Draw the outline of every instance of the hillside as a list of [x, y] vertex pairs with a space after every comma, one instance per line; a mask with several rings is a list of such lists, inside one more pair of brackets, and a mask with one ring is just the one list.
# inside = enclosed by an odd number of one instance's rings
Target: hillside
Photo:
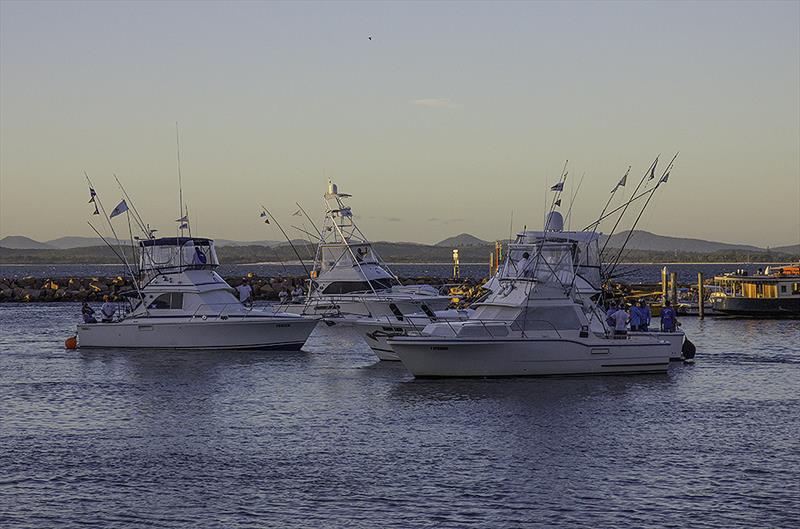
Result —
[[0, 247], [19, 249], [50, 249], [54, 248], [47, 244], [22, 236], [8, 236], [0, 239]]
[[485, 246], [491, 244], [491, 243], [478, 238], [470, 234], [464, 233], [451, 237], [450, 237], [438, 242], [434, 246], [453, 248], [457, 248], [477, 246]]
[[[706, 253], [727, 250], [750, 251], [756, 252], [765, 250], [754, 246], [710, 241], [700, 239], [664, 236], [641, 230], [634, 230], [627, 245], [627, 249], [636, 250], [678, 252], [701, 252]], [[629, 232], [625, 231], [613, 235], [607, 245], [619, 248], [624, 242]], [[605, 236], [602, 241], [605, 245]]]

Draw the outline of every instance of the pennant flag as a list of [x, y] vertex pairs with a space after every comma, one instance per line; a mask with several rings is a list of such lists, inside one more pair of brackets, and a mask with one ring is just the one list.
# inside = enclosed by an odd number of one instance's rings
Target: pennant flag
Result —
[[96, 193], [94, 189], [90, 187], [89, 189], [90, 191], [90, 198], [89, 203], [94, 203], [95, 201]]
[[270, 220], [269, 219], [266, 211], [262, 211], [260, 215], [260, 217], [264, 219], [264, 223], [269, 224], [270, 224]]
[[561, 206], [561, 200], [560, 197], [557, 201], [556, 199], [555, 206]]
[[189, 228], [189, 224], [185, 222], [184, 222], [180, 224], [179, 229], [184, 230], [182, 229], [187, 229]]
[[627, 177], [627, 172], [618, 183], [617, 186], [618, 187], [623, 187], [626, 185]]
[[297, 211], [292, 214], [292, 216], [301, 216], [302, 214], [302, 210], [298, 209]]
[[563, 191], [563, 187], [564, 183], [563, 182], [559, 182], [551, 187], [550, 190], [558, 192]]
[[125, 200], [122, 200], [114, 209], [110, 214], [110, 218], [112, 218], [121, 214], [129, 210]]
[[267, 215], [266, 211], [262, 211], [260, 215], [261, 218], [267, 217]]
[[94, 210], [93, 215], [99, 215], [100, 213], [97, 205], [95, 202], [95, 212]]
[[182, 223], [186, 223], [189, 221], [188, 216], [189, 215], [185, 215], [175, 221], [176, 222]]
[[659, 184], [667, 182], [670, 175], [670, 172], [668, 172], [660, 179]]
[[342, 208], [339, 212], [341, 217], [352, 217], [352, 212], [350, 207], [344, 207], [346, 208]]
[[649, 178], [648, 176], [648, 181], [649, 181], [655, 178], [655, 172], [658, 161], [658, 159], [657, 157], [651, 169], [651, 172]]

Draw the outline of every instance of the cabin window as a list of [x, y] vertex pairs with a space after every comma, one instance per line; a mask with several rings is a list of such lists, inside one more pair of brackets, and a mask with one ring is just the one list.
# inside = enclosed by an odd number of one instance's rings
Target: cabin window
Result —
[[793, 283], [792, 288], [792, 294], [795, 295], [800, 295], [800, 283]]
[[183, 293], [166, 293], [158, 296], [147, 308], [151, 309], [174, 310], [183, 308]]
[[[346, 294], [356, 292], [367, 292], [371, 291], [370, 284], [366, 281], [338, 281], [328, 285], [321, 293], [329, 295], [334, 294]], [[376, 290], [385, 290], [391, 288], [391, 283], [387, 278], [382, 280], [372, 280], [372, 287]]]
[[578, 329], [581, 324], [574, 307], [563, 307], [530, 307], [522, 312], [514, 323], [514, 329], [533, 330], [556, 330]]
[[782, 294], [788, 293], [787, 292], [787, 286], [785, 285], [781, 285], [780, 290]]

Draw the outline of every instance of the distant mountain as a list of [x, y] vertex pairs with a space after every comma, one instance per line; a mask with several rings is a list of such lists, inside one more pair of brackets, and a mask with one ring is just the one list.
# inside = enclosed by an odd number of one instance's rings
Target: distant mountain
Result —
[[[68, 249], [93, 246], [100, 246], [105, 244], [101, 238], [96, 237], [66, 236], [51, 240], [50, 240], [45, 243], [47, 247], [62, 249]], [[113, 238], [108, 240], [113, 243]], [[0, 246], [4, 246], [1, 242]]]
[[489, 245], [490, 243], [467, 233], [464, 233], [445, 239], [435, 244], [435, 246], [444, 247], [462, 247], [485, 246]]
[[[755, 252], [764, 250], [754, 246], [716, 242], [699, 239], [664, 236], [641, 230], [634, 230], [626, 248], [632, 250], [661, 251], [686, 252], [708, 253], [723, 250], [751, 251]], [[629, 232], [625, 231], [614, 235], [610, 238], [609, 247], [620, 248], [624, 243]], [[604, 244], [607, 237], [603, 237]]]
[[281, 241], [260, 240], [262, 241], [240, 241], [225, 239], [215, 239], [215, 242], [218, 247], [235, 246], [265, 246], [269, 247], [278, 245]]
[[7, 236], [0, 240], [0, 247], [3, 247], [13, 249], [56, 249], [56, 247], [22, 236]]
[[796, 245], [782, 246], [783, 247], [770, 248], [771, 251], [773, 251], [790, 255], [797, 257], [800, 256], [800, 244], [794, 244]]

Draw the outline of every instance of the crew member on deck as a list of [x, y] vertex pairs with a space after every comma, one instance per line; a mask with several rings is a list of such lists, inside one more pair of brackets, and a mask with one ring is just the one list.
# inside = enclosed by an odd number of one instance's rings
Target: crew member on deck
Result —
[[642, 319], [640, 310], [636, 303], [632, 303], [630, 310], [630, 331], [640, 331], [641, 329]]
[[675, 310], [671, 306], [670, 300], [664, 302], [664, 306], [661, 311], [661, 330], [664, 332], [676, 332], [677, 316]]
[[81, 311], [84, 323], [90, 324], [93, 323], [97, 323], [95, 316], [94, 318], [95, 311], [91, 308], [87, 302], [83, 302]]
[[304, 300], [304, 292], [300, 285], [298, 285], [292, 290], [291, 295], [293, 303], [302, 303]]
[[108, 323], [113, 322], [113, 319], [116, 312], [116, 307], [110, 300], [109, 296], [107, 295], [103, 296], [104, 303], [101, 308], [101, 321], [104, 323]]
[[625, 309], [624, 302], [615, 313], [611, 316], [614, 322], [614, 333], [615, 337], [624, 338], [627, 334], [627, 324], [629, 320], [630, 316]]
[[242, 283], [237, 288], [239, 298], [240, 302], [246, 305], [250, 304], [251, 302], [252, 287], [250, 287], [248, 280], [244, 279]]
[[649, 306], [645, 300], [640, 300], [640, 306], [639, 310], [640, 316], [640, 331], [648, 332], [651, 321], [651, 312]]

